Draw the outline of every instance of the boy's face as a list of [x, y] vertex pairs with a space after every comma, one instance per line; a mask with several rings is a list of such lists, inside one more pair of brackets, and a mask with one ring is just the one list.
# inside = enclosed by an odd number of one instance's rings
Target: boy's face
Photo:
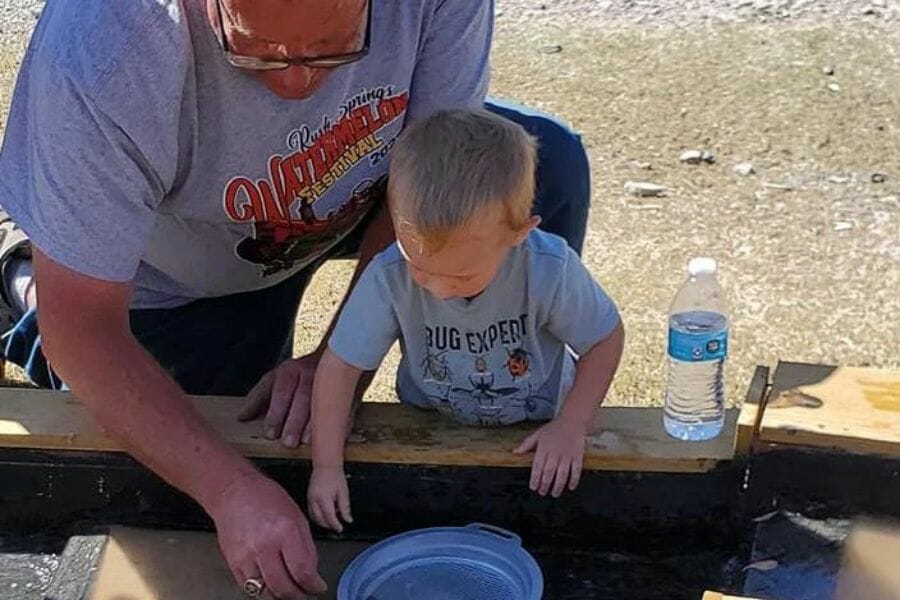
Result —
[[476, 296], [486, 289], [495, 277], [509, 250], [523, 241], [530, 231], [540, 223], [540, 217], [532, 217], [524, 227], [517, 231], [510, 229], [504, 209], [500, 206], [487, 208], [475, 214], [468, 225], [452, 232], [443, 247], [437, 252], [430, 254], [423, 254], [421, 243], [409, 226], [399, 222], [395, 216], [395, 228], [400, 249], [408, 264], [410, 274], [416, 283], [427, 290], [438, 299], [469, 298]]

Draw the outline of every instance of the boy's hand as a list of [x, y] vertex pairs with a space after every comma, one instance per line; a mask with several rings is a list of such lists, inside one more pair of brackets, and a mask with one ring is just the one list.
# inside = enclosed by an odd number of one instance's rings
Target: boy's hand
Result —
[[521, 455], [535, 450], [529, 488], [543, 496], [552, 491], [552, 496], [559, 498], [568, 484], [569, 491], [574, 491], [580, 481], [586, 442], [586, 429], [583, 423], [560, 416], [543, 426], [526, 438], [514, 452]]
[[308, 508], [310, 515], [316, 523], [323, 527], [328, 528], [338, 533], [342, 533], [343, 527], [341, 519], [349, 525], [353, 521], [350, 509], [349, 491], [345, 475], [341, 468], [314, 468], [308, 490]]

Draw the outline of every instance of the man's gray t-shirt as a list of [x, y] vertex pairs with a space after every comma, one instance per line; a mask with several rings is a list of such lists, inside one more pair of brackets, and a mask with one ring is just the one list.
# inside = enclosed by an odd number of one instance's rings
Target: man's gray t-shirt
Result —
[[493, 282], [477, 298], [440, 300], [414, 282], [396, 243], [377, 256], [365, 270], [343, 310], [329, 342], [330, 349], [345, 362], [364, 370], [375, 370], [398, 337], [403, 355], [397, 374], [397, 392], [402, 402], [440, 411], [468, 424], [493, 425], [553, 418], [574, 380], [574, 360], [568, 348], [580, 355], [611, 334], [620, 321], [616, 307], [562, 238], [536, 230], [520, 245], [511, 250]]
[[486, 91], [493, 2], [477, 0], [374, 0], [370, 52], [364, 60], [336, 69], [309, 100], [282, 100], [250, 74], [228, 66], [207, 16], [205, 0], [49, 0], [42, 14], [18, 78], [0, 157], [0, 203], [46, 255], [70, 269], [105, 281], [135, 281], [134, 308], [171, 307], [196, 299], [269, 287], [313, 262], [358, 224], [383, 194], [389, 150], [405, 122], [444, 107], [481, 107]]

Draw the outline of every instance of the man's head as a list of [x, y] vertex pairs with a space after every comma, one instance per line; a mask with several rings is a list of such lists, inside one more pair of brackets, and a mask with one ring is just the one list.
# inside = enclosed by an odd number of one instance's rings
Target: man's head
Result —
[[415, 281], [439, 298], [472, 297], [482, 292], [493, 280], [510, 248], [520, 243], [541, 220], [531, 215], [535, 186], [536, 143], [521, 126], [486, 111], [451, 110], [439, 112], [410, 126], [399, 138], [393, 150], [388, 183], [388, 195], [397, 238]]
[[[299, 60], [356, 53], [363, 47], [367, 20], [368, 0], [207, 0], [207, 10], [211, 26], [219, 37], [225, 48], [235, 55], [265, 60], [300, 62]], [[312, 95], [325, 81], [332, 69], [293, 64], [283, 69], [252, 71], [271, 91], [286, 99], [305, 99]]]

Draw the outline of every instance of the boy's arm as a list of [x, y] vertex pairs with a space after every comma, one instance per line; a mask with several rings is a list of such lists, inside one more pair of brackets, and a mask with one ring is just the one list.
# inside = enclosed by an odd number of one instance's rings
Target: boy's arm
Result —
[[575, 381], [557, 417], [527, 437], [514, 452], [520, 454], [535, 451], [529, 487], [543, 496], [549, 493], [558, 498], [566, 487], [574, 491], [580, 480], [587, 435], [599, 404], [604, 399], [619, 363], [624, 345], [624, 328], [620, 321], [610, 334], [583, 354], [577, 363]]
[[392, 301], [392, 288], [383, 271], [384, 267], [377, 259], [368, 265], [354, 290], [341, 312], [315, 375], [312, 392], [311, 442], [314, 468], [308, 493], [310, 515], [321, 525], [341, 533], [342, 529], [338, 514], [347, 522], [351, 522], [348, 487], [343, 471], [343, 449], [349, 427], [355, 391], [363, 371], [374, 371], [399, 335], [399, 327]]
[[315, 469], [343, 469], [343, 452], [356, 385], [363, 371], [345, 362], [330, 349], [326, 347], [315, 377], [312, 396], [312, 451], [313, 465]]
[[310, 516], [321, 526], [329, 528], [339, 533], [344, 529], [341, 520], [347, 523], [352, 523], [348, 488], [343, 468], [344, 462], [344, 446], [350, 424], [355, 389], [363, 371], [343, 361], [329, 348], [325, 349], [315, 377], [312, 394], [312, 413], [311, 417], [313, 472], [307, 493]]
[[584, 435], [589, 432], [596, 410], [605, 398], [619, 365], [624, 346], [624, 327], [621, 320], [610, 335], [596, 344], [587, 352], [581, 356], [576, 364], [574, 383], [557, 418], [584, 426]]

